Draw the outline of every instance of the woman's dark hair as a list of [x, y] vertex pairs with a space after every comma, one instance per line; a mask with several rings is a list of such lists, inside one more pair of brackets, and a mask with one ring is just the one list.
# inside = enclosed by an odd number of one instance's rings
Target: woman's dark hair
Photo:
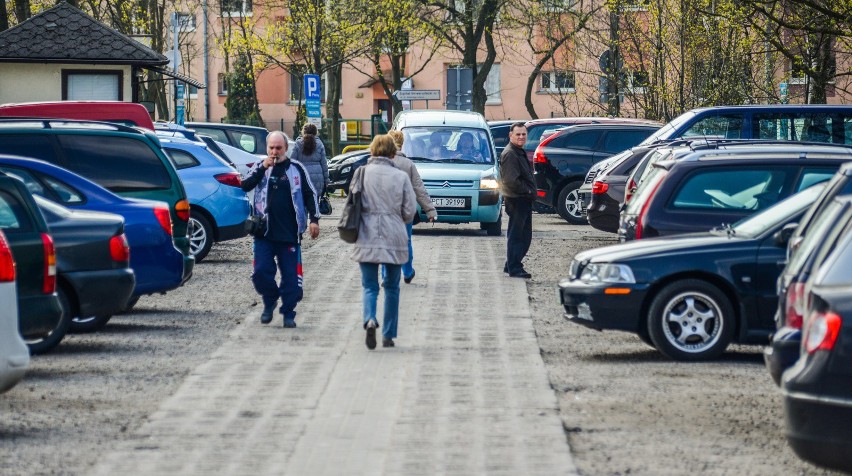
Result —
[[305, 155], [311, 155], [316, 148], [316, 136], [318, 131], [316, 125], [308, 123], [304, 125], [302, 129], [303, 147], [303, 151]]

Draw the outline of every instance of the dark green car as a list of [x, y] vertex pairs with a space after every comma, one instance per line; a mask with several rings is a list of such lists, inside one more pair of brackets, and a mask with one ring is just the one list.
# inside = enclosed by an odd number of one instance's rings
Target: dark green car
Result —
[[19, 330], [33, 353], [43, 352], [55, 346], [62, 338], [67, 330], [67, 322], [62, 322], [63, 315], [56, 291], [56, 261], [53, 240], [49, 234], [47, 225], [35, 202], [23, 183], [0, 172], [0, 226], [7, 238], [16, 264], [19, 319]]
[[154, 133], [143, 129], [101, 122], [58, 119], [0, 118], [0, 153], [33, 158], [56, 164], [88, 179], [121, 196], [162, 201], [170, 205], [174, 244], [184, 255], [183, 282], [190, 278], [195, 260], [189, 253], [188, 226], [190, 206], [186, 193], [173, 163], [162, 150], [158, 139]]

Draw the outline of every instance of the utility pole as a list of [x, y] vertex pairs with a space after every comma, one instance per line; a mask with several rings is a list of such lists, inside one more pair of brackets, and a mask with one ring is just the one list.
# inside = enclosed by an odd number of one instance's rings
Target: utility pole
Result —
[[610, 15], [610, 60], [607, 69], [605, 73], [607, 77], [607, 114], [613, 117], [618, 117], [620, 113], [620, 99], [619, 92], [622, 63], [619, 46], [619, 26], [620, 18], [619, 11], [621, 7], [621, 2], [616, 0], [613, 5]]

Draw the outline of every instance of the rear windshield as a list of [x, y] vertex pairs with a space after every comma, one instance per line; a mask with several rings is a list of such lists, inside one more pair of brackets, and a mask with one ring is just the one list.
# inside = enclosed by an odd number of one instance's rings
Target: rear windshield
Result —
[[667, 170], [660, 167], [651, 167], [651, 172], [646, 180], [641, 184], [639, 186], [635, 196], [629, 203], [626, 213], [633, 215], [637, 215], [646, 201], [650, 199], [657, 186], [664, 178], [667, 174]]
[[443, 126], [435, 126], [431, 127], [410, 127], [403, 129], [404, 138], [403, 151], [407, 157], [415, 161], [426, 162], [492, 164], [494, 160], [489, 131], [481, 129], [447, 127]]
[[114, 192], [121, 192], [170, 189], [172, 185], [167, 163], [157, 155], [149, 145], [142, 141], [126, 137], [94, 135], [60, 135], [58, 138], [67, 156], [67, 168]]
[[22, 232], [33, 230], [33, 225], [24, 207], [18, 199], [13, 195], [4, 191], [0, 190], [0, 228], [8, 232]]

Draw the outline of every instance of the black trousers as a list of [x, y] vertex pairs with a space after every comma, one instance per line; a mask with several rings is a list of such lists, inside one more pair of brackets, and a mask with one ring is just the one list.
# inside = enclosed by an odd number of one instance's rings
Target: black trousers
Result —
[[519, 273], [524, 271], [522, 261], [529, 249], [532, 237], [532, 200], [525, 198], [519, 198], [505, 197], [505, 208], [509, 218], [507, 233], [507, 257], [505, 270], [512, 274]]

